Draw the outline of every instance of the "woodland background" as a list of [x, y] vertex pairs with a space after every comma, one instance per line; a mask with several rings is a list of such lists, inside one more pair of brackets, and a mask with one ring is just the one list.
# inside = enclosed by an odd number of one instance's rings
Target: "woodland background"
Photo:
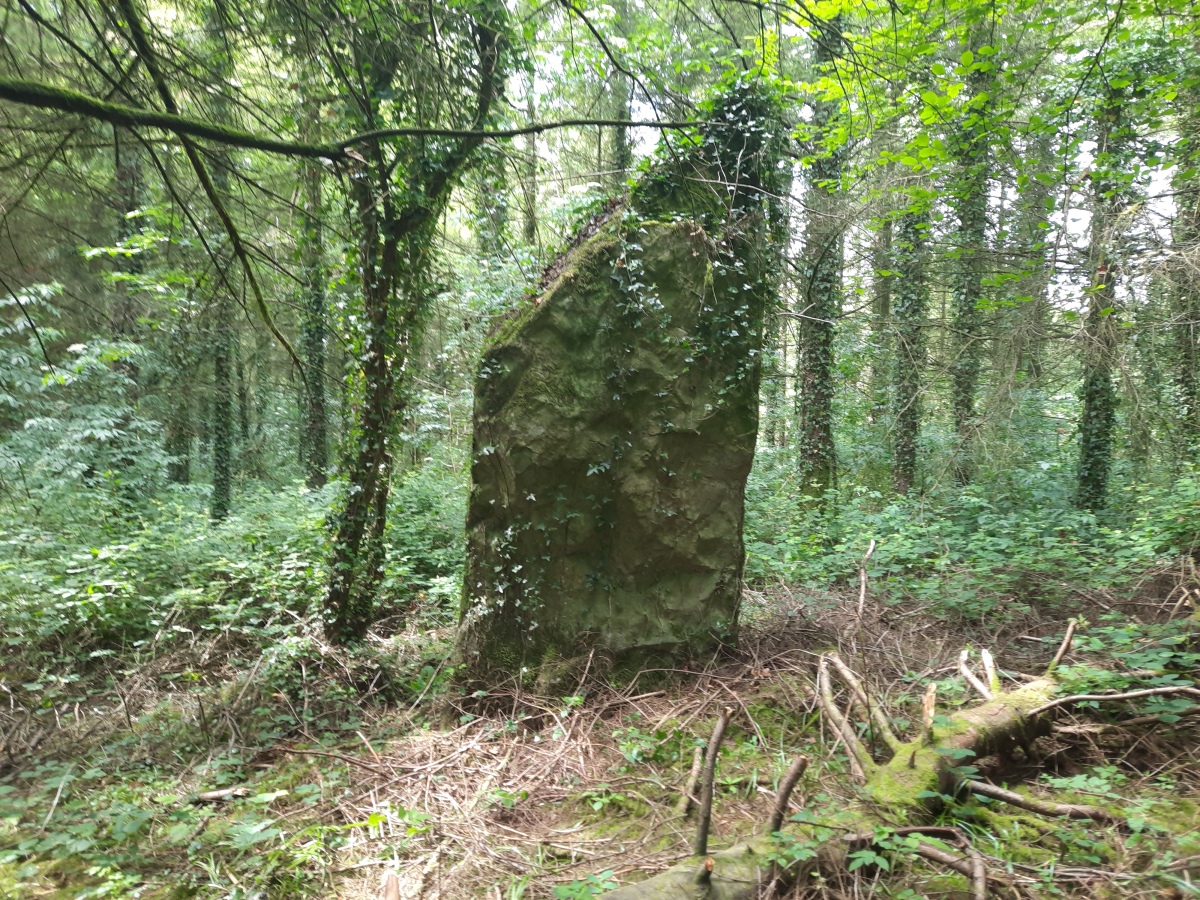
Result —
[[[449, 656], [460, 596], [473, 382], [482, 345], [498, 317], [535, 295], [545, 266], [654, 158], [661, 133], [704, 118], [719, 92], [746, 81], [769, 85], [789, 117], [784, 266], [764, 341], [761, 434], [747, 494], [748, 647], [757, 615], [816, 620], [858, 597], [861, 564], [871, 604], [958, 641], [1052, 640], [1068, 615], [1087, 619], [1089, 662], [1071, 670], [1074, 690], [1176, 683], [1197, 665], [1183, 622], [1198, 588], [1194, 552], [1200, 536], [1200, 16], [1187, 0], [949, 0], [498, 2], [168, 0], [151, 4], [8, 0], [0, 11], [0, 730], [0, 889], [103, 897], [163, 884], [236, 897], [320, 890], [338, 876], [332, 855], [358, 832], [321, 812], [340, 770], [259, 791], [217, 828], [177, 799], [197, 787], [239, 785], [298, 734], [331, 747], [438, 729], [430, 703], [454, 689]], [[426, 839], [430, 809], [414, 805], [359, 827]], [[895, 675], [923, 685], [926, 641], [906, 626]], [[1178, 722], [1193, 706], [1159, 698], [1142, 709]], [[584, 799], [606, 809], [617, 789]], [[491, 798], [507, 811], [527, 798]]]

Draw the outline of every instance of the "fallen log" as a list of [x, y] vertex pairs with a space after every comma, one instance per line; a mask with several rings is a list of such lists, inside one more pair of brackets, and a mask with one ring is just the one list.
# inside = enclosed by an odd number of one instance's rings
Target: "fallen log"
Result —
[[[702, 857], [694, 856], [645, 881], [625, 886], [604, 895], [614, 900], [702, 900], [754, 900], [771, 883], [779, 890], [815, 872], [826, 874], [845, 870], [850, 846], [843, 837], [869, 831], [888, 822], [929, 820], [938, 811], [941, 796], [956, 793], [961, 780], [953, 769], [967, 757], [979, 758], [1028, 743], [1049, 730], [1049, 723], [1033, 713], [1052, 699], [1056, 683], [1049, 677], [1037, 680], [931, 725], [930, 732], [908, 742], [896, 742], [890, 761], [874, 764], [850, 728], [842, 728], [843, 715], [832, 716], [835, 729], [847, 744], [848, 757], [865, 778], [856, 803], [821, 822], [822, 833], [837, 836], [818, 841], [814, 826], [794, 823], [782, 832], [784, 839], [816, 842], [816, 858], [788, 866], [779, 862], [780, 838], [768, 833], [734, 847]], [[831, 698], [828, 684], [829, 668], [824, 658], [820, 667], [822, 706], [827, 713]], [[968, 862], [976, 892], [981, 881], [977, 861]]]

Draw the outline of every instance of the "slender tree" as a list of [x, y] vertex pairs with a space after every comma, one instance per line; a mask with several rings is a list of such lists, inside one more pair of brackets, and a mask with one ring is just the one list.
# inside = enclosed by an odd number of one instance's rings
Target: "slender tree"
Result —
[[[1200, 177], [1196, 174], [1200, 167], [1200, 88], [1194, 76], [1190, 88], [1182, 91], [1183, 107], [1179, 123], [1181, 163], [1176, 181], [1176, 216], [1173, 229], [1172, 291], [1178, 401], [1179, 457], [1187, 461], [1195, 460], [1200, 452]], [[1200, 45], [1196, 46], [1196, 58], [1200, 60]]]
[[[619, 192], [623, 190], [632, 164], [632, 148], [628, 127], [618, 124], [611, 129], [610, 183], [613, 190]], [[622, 67], [613, 70], [608, 83], [610, 115], [618, 120], [631, 120], [633, 86], [629, 73]], [[629, 0], [613, 0], [613, 7], [616, 13], [616, 32], [623, 40], [627, 40], [631, 29]]]
[[[537, 211], [538, 193], [538, 147], [536, 134], [532, 132], [526, 137], [524, 161], [521, 182], [522, 193], [523, 237], [528, 246], [536, 246], [538, 221]], [[528, 75], [525, 96], [526, 125], [531, 125], [535, 122], [537, 113], [535, 91], [537, 85], [532, 72]]]
[[890, 405], [888, 400], [891, 375], [889, 368], [893, 348], [892, 299], [894, 280], [891, 270], [893, 266], [892, 251], [894, 224], [890, 215], [881, 222], [873, 237], [871, 251], [871, 340], [873, 347], [870, 383], [871, 420], [875, 422], [884, 420]]
[[[818, 497], [836, 484], [837, 463], [833, 432], [834, 364], [834, 335], [841, 304], [844, 229], [837, 203], [845, 155], [843, 141], [831, 135], [841, 101], [821, 96], [813, 102], [812, 126], [817, 150], [806, 174], [803, 268], [804, 276], [800, 306], [798, 451], [801, 480]], [[828, 75], [843, 54], [842, 19], [838, 16], [817, 22], [813, 28], [815, 74]]]
[[929, 300], [929, 288], [927, 282], [927, 235], [930, 214], [924, 205], [916, 204], [899, 215], [892, 247], [895, 281], [892, 291], [892, 313], [895, 324], [895, 366], [893, 380], [894, 425], [893, 430], [893, 488], [899, 494], [907, 496], [916, 480], [918, 443], [923, 413], [921, 390], [925, 360], [925, 337]]
[[[140, 209], [143, 190], [143, 178], [140, 149], [133, 134], [127, 129], [113, 127], [114, 180], [114, 196], [117, 215], [116, 242], [123, 246], [138, 233], [136, 218]], [[127, 280], [122, 279], [117, 282], [117, 294], [112, 313], [112, 332], [118, 339], [132, 336], [137, 322], [138, 312], [132, 289]], [[117, 257], [118, 275], [139, 275], [143, 272], [142, 255], [131, 250]]]
[[1113, 371], [1118, 333], [1117, 286], [1119, 278], [1119, 239], [1120, 217], [1127, 204], [1128, 182], [1124, 168], [1128, 162], [1127, 127], [1123, 119], [1124, 89], [1109, 84], [1100, 103], [1094, 122], [1097, 148], [1096, 161], [1090, 176], [1092, 207], [1090, 230], [1089, 265], [1092, 277], [1087, 296], [1087, 310], [1083, 332], [1083, 373], [1081, 389], [1080, 444], [1077, 474], [1076, 502], [1082, 508], [1096, 511], [1105, 505], [1112, 459], [1117, 400]]
[[1012, 248], [1017, 257], [1015, 268], [1022, 274], [1015, 287], [1021, 303], [1021, 315], [1013, 327], [1011, 362], [1013, 378], [1021, 377], [1030, 384], [1036, 384], [1042, 377], [1046, 367], [1047, 344], [1050, 312], [1048, 292], [1052, 276], [1050, 261], [1048, 211], [1053, 203], [1050, 171], [1054, 168], [1049, 135], [1042, 133], [1032, 135], [1026, 146], [1026, 157], [1035, 167], [1034, 174], [1026, 178], [1018, 196]]
[[[302, 462], [307, 486], [315, 489], [325, 486], [328, 475], [328, 415], [326, 406], [327, 270], [325, 259], [323, 172], [320, 164], [312, 159], [299, 162], [302, 190], [300, 252], [302, 272], [302, 349], [305, 365], [301, 379], [303, 389], [304, 421], [301, 443]], [[315, 141], [319, 138], [320, 105], [311, 99], [302, 102], [303, 139]]]
[[343, 466], [348, 487], [332, 518], [330, 580], [325, 600], [327, 636], [342, 643], [360, 640], [369, 628], [385, 559], [384, 537], [390, 488], [393, 433], [406, 401], [405, 369], [421, 318], [433, 293], [428, 281], [437, 223], [456, 180], [483, 140], [479, 132], [487, 123], [504, 83], [507, 65], [507, 9], [497, 0], [489, 0], [449, 11], [430, 32], [437, 35], [437, 49], [405, 29], [365, 32], [359, 26], [359, 11], [331, 4], [314, 24], [306, 8], [294, 18], [305, 26], [304, 43], [318, 58], [338, 72], [354, 74], [341, 80], [352, 127], [366, 132], [386, 128], [397, 114], [383, 105], [381, 97], [405, 95], [395, 87], [402, 78], [412, 88], [410, 116], [423, 115], [421, 103], [447, 91], [457, 102], [441, 106], [450, 124], [468, 132], [439, 141], [405, 139], [386, 147], [378, 142], [363, 146], [362, 161], [349, 173], [348, 184], [356, 234], [362, 330], [356, 341], [354, 367], [360, 388]]
[[[230, 513], [232, 498], [234, 432], [234, 378], [235, 332], [232, 287], [227, 280], [218, 284], [213, 307], [212, 354], [213, 388], [212, 419], [212, 490], [209, 515], [219, 521]], [[225, 13], [220, 0], [214, 0], [205, 9], [205, 34], [214, 75], [223, 83], [228, 81], [233, 72], [233, 61], [226, 35]], [[217, 152], [211, 180], [218, 195], [223, 197], [229, 194], [229, 155], [223, 148]], [[222, 91], [216, 91], [212, 101], [212, 115], [217, 124], [230, 125], [232, 116], [228, 101]]]
[[955, 463], [956, 476], [961, 483], [970, 479], [970, 455], [975, 416], [975, 406], [982, 354], [982, 319], [979, 309], [984, 271], [989, 175], [989, 139], [990, 77], [982, 67], [991, 63], [974, 57], [984, 42], [982, 28], [972, 30], [968, 48], [963, 55], [960, 63], [969, 70], [966, 79], [967, 101], [953, 147], [955, 171], [951, 192], [956, 220], [955, 255], [951, 286], [953, 310], [954, 353], [951, 366], [953, 415], [958, 444]]

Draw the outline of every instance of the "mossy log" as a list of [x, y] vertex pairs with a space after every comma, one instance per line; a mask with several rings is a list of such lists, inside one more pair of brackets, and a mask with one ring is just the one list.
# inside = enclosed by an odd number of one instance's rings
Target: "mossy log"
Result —
[[[937, 812], [938, 796], [956, 791], [959, 780], [953, 769], [967, 758], [980, 758], [1030, 741], [1048, 731], [1048, 722], [1031, 713], [1054, 696], [1055, 682], [1043, 678], [950, 717], [946, 725], [932, 727], [932, 740], [927, 735], [897, 746], [889, 762], [870, 766], [857, 803], [819, 823], [823, 831], [833, 830], [834, 836], [818, 844], [816, 859], [783, 870], [771, 860], [777, 847], [774, 837], [768, 834], [704, 858], [692, 857], [643, 882], [625, 886], [604, 895], [615, 900], [675, 900], [690, 898], [710, 900], [751, 900], [759, 895], [772, 879], [779, 879], [782, 887], [817, 870], [825, 875], [845, 869], [847, 854], [853, 849], [845, 837], [870, 831], [877, 825], [908, 825], [926, 822]], [[797, 840], [813, 840], [814, 826], [797, 825], [787, 828], [784, 833]]]

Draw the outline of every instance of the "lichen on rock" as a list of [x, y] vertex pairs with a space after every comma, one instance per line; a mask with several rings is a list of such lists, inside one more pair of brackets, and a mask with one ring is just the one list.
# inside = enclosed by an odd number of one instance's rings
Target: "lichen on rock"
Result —
[[627, 201], [556, 267], [557, 275], [533, 303], [500, 327], [485, 350], [476, 387], [472, 474], [460, 657], [472, 670], [532, 671], [553, 682], [589, 657], [596, 666], [666, 664], [700, 658], [736, 635], [743, 562], [742, 531], [745, 481], [752, 465], [758, 422], [759, 356], [763, 315], [772, 297], [768, 202], [762, 174], [771, 144], [752, 126], [695, 136], [683, 157], [665, 154]]

